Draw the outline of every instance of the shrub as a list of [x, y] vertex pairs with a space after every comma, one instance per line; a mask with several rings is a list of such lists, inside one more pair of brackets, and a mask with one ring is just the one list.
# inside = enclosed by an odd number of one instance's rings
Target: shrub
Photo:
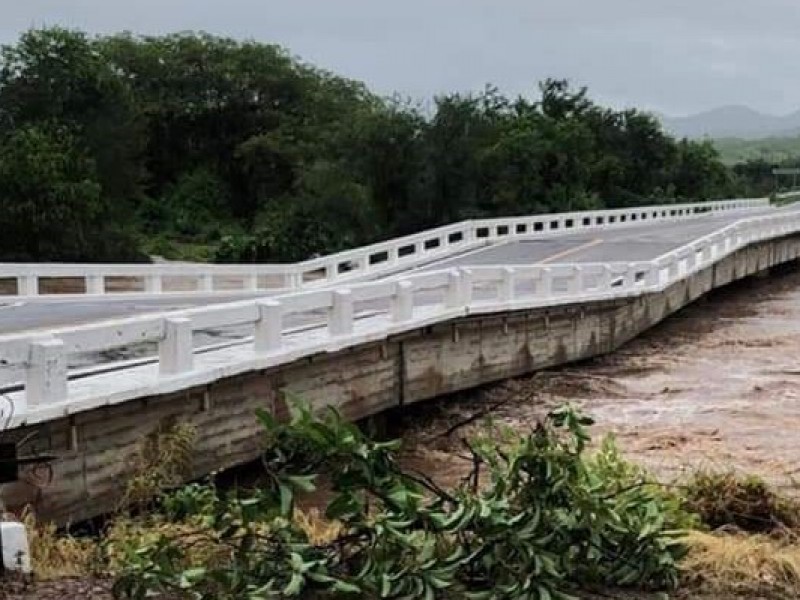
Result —
[[[686, 513], [640, 470], [625, 463], [609, 440], [595, 457], [586, 457], [588, 419], [566, 408], [553, 413], [529, 435], [519, 438], [505, 432], [492, 432], [470, 443], [475, 469], [469, 481], [454, 490], [444, 490], [427, 476], [403, 470], [396, 461], [397, 442], [374, 442], [332, 410], [319, 419], [305, 407], [294, 407], [289, 423], [279, 423], [266, 413], [260, 413], [269, 444], [264, 459], [268, 483], [245, 497], [234, 492], [223, 495], [213, 488], [192, 486], [167, 495], [160, 504], [167, 518], [193, 526], [178, 535], [161, 535], [126, 545], [116, 593], [136, 599], [164, 593], [190, 598], [273, 598], [298, 596], [425, 599], [444, 596], [480, 600], [540, 600], [564, 597], [578, 585], [670, 587], [677, 583], [676, 562], [685, 552], [673, 529], [690, 521]], [[332, 493], [325, 516], [335, 523], [324, 535], [313, 535], [313, 528], [301, 526], [294, 504], [298, 494], [312, 491], [321, 472], [330, 477]], [[207, 549], [199, 558], [194, 550], [199, 546]]]
[[685, 508], [699, 516], [703, 524], [712, 529], [729, 526], [750, 532], [770, 532], [777, 529], [794, 528], [800, 525], [800, 506], [796, 501], [783, 497], [770, 488], [762, 479], [754, 476], [741, 477], [733, 473], [716, 473], [700, 471], [694, 474], [687, 483], [685, 490]]

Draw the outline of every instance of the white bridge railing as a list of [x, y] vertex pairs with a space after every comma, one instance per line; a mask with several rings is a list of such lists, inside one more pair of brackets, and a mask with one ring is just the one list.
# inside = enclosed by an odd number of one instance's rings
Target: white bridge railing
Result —
[[466, 221], [371, 245], [293, 264], [252, 264], [244, 265], [167, 263], [163, 264], [118, 264], [0, 263], [0, 298], [51, 298], [79, 293], [101, 298], [116, 298], [125, 293], [150, 294], [177, 293], [202, 294], [269, 291], [270, 293], [327, 286], [335, 283], [356, 281], [444, 258], [487, 244], [514, 238], [559, 235], [576, 231], [636, 226], [656, 221], [672, 221], [728, 212], [765, 208], [770, 204], [768, 198], [638, 207], [620, 209]]
[[[800, 212], [784, 211], [770, 215], [745, 218], [649, 262], [479, 267], [426, 272], [380, 281], [359, 283], [344, 287], [295, 292], [280, 296], [161, 314], [127, 318], [96, 324], [55, 329], [45, 334], [19, 334], [0, 337], [0, 386], [15, 405], [11, 426], [53, 419], [90, 408], [203, 385], [225, 377], [287, 363], [308, 356], [384, 339], [391, 335], [470, 314], [482, 314], [634, 296], [658, 291], [750, 243], [800, 231]], [[78, 354], [109, 351], [144, 343], [157, 347], [157, 356], [70, 372], [69, 361]], [[237, 341], [211, 347], [194, 347], [193, 334], [213, 328], [238, 328], [244, 332]], [[796, 258], [800, 252], [800, 243], [785, 248], [784, 261]]]

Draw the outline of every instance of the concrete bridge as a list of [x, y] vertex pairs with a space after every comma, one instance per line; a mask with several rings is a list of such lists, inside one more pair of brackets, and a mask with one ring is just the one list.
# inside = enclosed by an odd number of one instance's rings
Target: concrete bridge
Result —
[[[5, 307], [0, 313], [0, 381], [0, 421], [7, 425], [0, 444], [3, 456], [50, 456], [52, 476], [43, 481], [35, 467], [24, 467], [0, 487], [0, 499], [12, 507], [31, 502], [42, 515], [63, 522], [87, 518], [113, 507], [131, 467], [128, 459], [143, 437], [164, 423], [178, 421], [194, 425], [198, 432], [194, 477], [257, 458], [262, 437], [252, 414], [261, 406], [282, 413], [288, 395], [301, 396], [316, 405], [335, 404], [348, 418], [359, 419], [454, 391], [609, 352], [709, 290], [800, 257], [800, 208], [770, 207], [767, 199], [731, 201], [470, 221], [294, 265], [212, 266], [180, 265], [0, 265], [0, 280], [6, 279]], [[79, 282], [66, 293], [48, 293], [47, 285], [64, 278]]]

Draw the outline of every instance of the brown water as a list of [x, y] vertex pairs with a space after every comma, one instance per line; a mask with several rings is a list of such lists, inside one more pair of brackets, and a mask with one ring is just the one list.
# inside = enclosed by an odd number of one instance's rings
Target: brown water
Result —
[[494, 419], [524, 432], [551, 408], [569, 401], [595, 418], [594, 436], [613, 433], [626, 456], [650, 467], [665, 482], [693, 469], [734, 470], [761, 475], [776, 485], [793, 488], [793, 480], [800, 472], [800, 274], [797, 270], [760, 278], [751, 278], [717, 291], [679, 313], [611, 355], [421, 407], [406, 416], [398, 432], [406, 442], [405, 462], [447, 483], [455, 483], [471, 466], [459, 457], [460, 438], [469, 436], [480, 423], [457, 428], [450, 436], [442, 435], [447, 429], [498, 402], [506, 403], [491, 412]]

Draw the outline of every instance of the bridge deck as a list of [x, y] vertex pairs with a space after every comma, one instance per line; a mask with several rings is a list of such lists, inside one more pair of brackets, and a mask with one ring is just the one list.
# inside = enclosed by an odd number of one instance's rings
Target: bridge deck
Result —
[[[465, 267], [483, 265], [527, 265], [558, 262], [581, 263], [651, 260], [724, 227], [744, 217], [797, 209], [793, 206], [781, 209], [763, 209], [700, 217], [690, 221], [660, 222], [618, 229], [596, 229], [578, 233], [572, 233], [498, 243], [461, 254], [452, 258], [434, 261], [410, 271], [435, 270], [451, 267]], [[0, 306], [0, 334], [12, 333], [85, 323], [135, 315], [176, 310], [268, 295], [267, 291], [255, 292], [233, 292], [229, 294], [210, 294], [164, 295], [147, 298], [109, 298], [95, 299], [88, 297], [65, 300], [54, 298], [49, 302], [9, 302]]]

